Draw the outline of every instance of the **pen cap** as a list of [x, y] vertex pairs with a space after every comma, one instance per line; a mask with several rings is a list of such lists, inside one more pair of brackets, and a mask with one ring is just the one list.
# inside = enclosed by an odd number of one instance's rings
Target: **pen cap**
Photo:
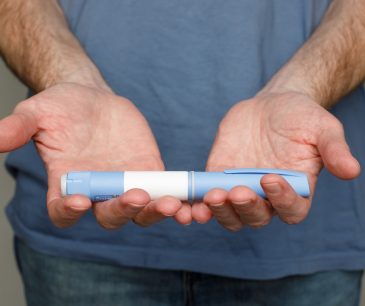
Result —
[[88, 197], [93, 201], [103, 201], [118, 196], [124, 192], [123, 184], [124, 178], [124, 172], [100, 172], [78, 171], [70, 172], [61, 177], [61, 187], [62, 195], [69, 195], [80, 194], [84, 195]]
[[221, 188], [228, 191], [236, 186], [245, 186], [251, 189], [262, 197], [267, 198], [261, 186], [260, 181], [263, 176], [267, 174], [277, 174], [283, 177], [292, 187], [298, 194], [304, 197], [308, 197], [310, 194], [308, 179], [305, 173], [295, 171], [275, 169], [259, 169], [261, 168], [253, 169], [246, 168], [244, 169], [236, 169], [226, 170], [223, 172], [194, 172], [193, 197], [195, 200], [202, 199], [209, 190], [213, 188]]

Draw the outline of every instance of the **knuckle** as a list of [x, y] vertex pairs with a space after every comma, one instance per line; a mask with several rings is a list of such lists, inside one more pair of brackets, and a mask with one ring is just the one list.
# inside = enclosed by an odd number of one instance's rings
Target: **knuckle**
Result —
[[65, 214], [59, 215], [61, 214], [51, 213], [49, 210], [48, 213], [49, 217], [54, 225], [59, 228], [66, 228], [71, 226], [75, 221], [77, 219], [76, 216], [74, 216], [70, 214]]
[[103, 214], [97, 211], [94, 211], [95, 217], [98, 224], [103, 228], [108, 230], [112, 230], [120, 228], [124, 223], [122, 222], [113, 222]]
[[252, 224], [248, 226], [252, 227], [250, 228], [256, 229], [260, 229], [264, 227], [266, 225], [260, 224], [254, 225]]
[[289, 225], [295, 225], [299, 224], [302, 220], [296, 217], [291, 217], [289, 218], [285, 218], [284, 221], [286, 223]]
[[64, 210], [63, 218], [66, 220], [73, 220], [81, 216], [86, 210], [76, 210], [68, 206], [64, 206], [63, 210]]
[[301, 223], [307, 216], [309, 212], [309, 206], [305, 205], [300, 205], [296, 210], [295, 212], [286, 213], [282, 214], [279, 213], [279, 216], [285, 223], [293, 225]]
[[255, 212], [255, 201], [246, 201], [248, 202], [236, 203], [233, 205], [236, 211], [241, 215], [243, 214], [246, 215], [254, 214]]
[[101, 216], [103, 211], [103, 203], [96, 203], [93, 205], [93, 209], [92, 210], [95, 216], [96, 218], [97, 216], [97, 218]]
[[155, 206], [155, 210], [158, 214], [163, 215], [169, 214], [168, 213], [167, 211], [166, 213], [166, 208], [162, 205], [157, 205]]
[[282, 202], [272, 203], [271, 203], [273, 207], [277, 210], [281, 211], [285, 211], [289, 209], [290, 209], [290, 205], [288, 203], [284, 202], [280, 201]]
[[311, 205], [302, 205], [299, 210], [298, 213], [298, 215], [302, 217], [302, 219], [305, 219], [307, 216], [309, 212], [310, 206]]
[[137, 225], [144, 228], [146, 228], [151, 224], [149, 224], [146, 222], [140, 219], [136, 218], [135, 218], [131, 220], [133, 221], [132, 222]]
[[232, 232], [236, 232], [240, 231], [243, 227], [243, 225], [241, 224], [235, 224], [233, 225], [223, 225], [226, 229]]
[[134, 205], [130, 205], [132, 204], [128, 205], [123, 209], [120, 209], [119, 213], [116, 215], [120, 218], [126, 218], [130, 219], [137, 215], [137, 214], [143, 210], [145, 206], [141, 206], [141, 207]]
[[103, 228], [107, 230], [114, 230], [119, 228], [121, 226], [118, 224], [113, 224], [107, 221], [103, 220], [97, 219], [98, 224]]
[[128, 218], [129, 215], [133, 215], [137, 210], [132, 204], [122, 204], [122, 203], [118, 201], [119, 202], [114, 202], [110, 208], [111, 208], [110, 212], [112, 215], [113, 219], [124, 220], [122, 219]]
[[259, 229], [269, 224], [271, 220], [271, 218], [266, 218], [268, 219], [264, 219], [264, 220], [251, 223], [247, 224], [251, 227], [255, 229]]
[[73, 225], [73, 223], [69, 221], [63, 221], [51, 219], [52, 223], [58, 228], [61, 229], [65, 229]]
[[182, 205], [181, 201], [180, 201], [174, 197], [170, 196], [165, 196], [161, 198], [160, 198], [158, 202], [155, 207], [156, 212], [164, 216], [169, 217], [174, 216], [178, 212]]
[[271, 204], [275, 207], [279, 209], [284, 209], [284, 210], [288, 209], [295, 203], [297, 199], [297, 195], [295, 192], [289, 191], [284, 191], [284, 192], [274, 198], [271, 202]]
[[289, 225], [296, 225], [300, 223], [304, 220], [305, 216], [291, 216], [287, 217], [281, 218], [283, 221]]
[[164, 207], [161, 205], [157, 205], [156, 208], [156, 212], [164, 217], [171, 217], [176, 215], [178, 209], [176, 207], [172, 206], [168, 207]]

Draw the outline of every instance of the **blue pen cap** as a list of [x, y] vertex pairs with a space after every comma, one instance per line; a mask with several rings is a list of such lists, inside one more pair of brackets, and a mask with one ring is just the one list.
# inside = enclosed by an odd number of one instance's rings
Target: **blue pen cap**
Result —
[[118, 196], [123, 193], [124, 189], [123, 183], [124, 183], [124, 172], [102, 172], [80, 171], [76, 171], [74, 172], [69, 172], [66, 176], [61, 179], [61, 187], [63, 195], [71, 195], [78, 194], [85, 195], [93, 201], [104, 201]]
[[283, 177], [292, 187], [298, 194], [304, 197], [308, 197], [310, 194], [308, 179], [305, 173], [296, 171], [275, 169], [263, 169], [257, 168], [253, 169], [246, 168], [242, 169], [229, 169], [222, 172], [194, 172], [193, 195], [192, 197], [196, 200], [203, 199], [204, 195], [210, 190], [214, 188], [221, 188], [228, 191], [236, 186], [247, 186], [262, 197], [267, 198], [261, 186], [260, 181], [263, 176], [267, 174], [277, 174]]
[[70, 172], [63, 176], [61, 180], [61, 188], [63, 195], [68, 195], [81, 194], [86, 196], [90, 198], [91, 193], [90, 192], [90, 184], [91, 172], [85, 172], [87, 171], [83, 172]]

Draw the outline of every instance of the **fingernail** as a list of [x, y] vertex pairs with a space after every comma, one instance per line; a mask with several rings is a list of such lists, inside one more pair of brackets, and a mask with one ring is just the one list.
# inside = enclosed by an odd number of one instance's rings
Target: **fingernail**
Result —
[[75, 202], [77, 203], [71, 203], [73, 204], [69, 205], [69, 208], [75, 211], [81, 211], [86, 209], [88, 207], [83, 203], [79, 203]]
[[185, 226], [190, 226], [191, 224], [191, 222], [187, 224], [182, 224]]
[[253, 201], [251, 200], [247, 200], [249, 201], [238, 202], [236, 201], [232, 203], [234, 204], [240, 205], [244, 206], [249, 204]]
[[270, 183], [268, 184], [264, 184], [266, 191], [267, 191], [272, 194], [279, 194], [281, 191], [281, 186], [277, 183]]
[[86, 209], [86, 207], [79, 205], [81, 206], [76, 206], [74, 205], [69, 207], [74, 211], [82, 211]]
[[147, 205], [145, 204], [140, 204], [132, 203], [128, 203], [128, 205], [134, 208], [139, 209]]
[[226, 202], [222, 202], [220, 203], [216, 203], [212, 204], [214, 203], [208, 204], [208, 206], [217, 207], [222, 207], [225, 203]]

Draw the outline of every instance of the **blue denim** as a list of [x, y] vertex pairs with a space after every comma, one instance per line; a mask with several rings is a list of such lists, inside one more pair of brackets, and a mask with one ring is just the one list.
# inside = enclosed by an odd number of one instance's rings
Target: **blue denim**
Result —
[[228, 278], [205, 274], [180, 271], [172, 271], [121, 267], [100, 263], [79, 261], [67, 258], [47, 255], [33, 250], [20, 240], [16, 238], [15, 245], [19, 268], [21, 272], [24, 284], [27, 302], [29, 306], [127, 306], [131, 305], [144, 306], [162, 306], [166, 305], [179, 306], [236, 306], [240, 305], [251, 306], [312, 306], [316, 305], [325, 306], [358, 306], [362, 271], [337, 271], [325, 272], [302, 276], [292, 276], [270, 281], [257, 281]]

